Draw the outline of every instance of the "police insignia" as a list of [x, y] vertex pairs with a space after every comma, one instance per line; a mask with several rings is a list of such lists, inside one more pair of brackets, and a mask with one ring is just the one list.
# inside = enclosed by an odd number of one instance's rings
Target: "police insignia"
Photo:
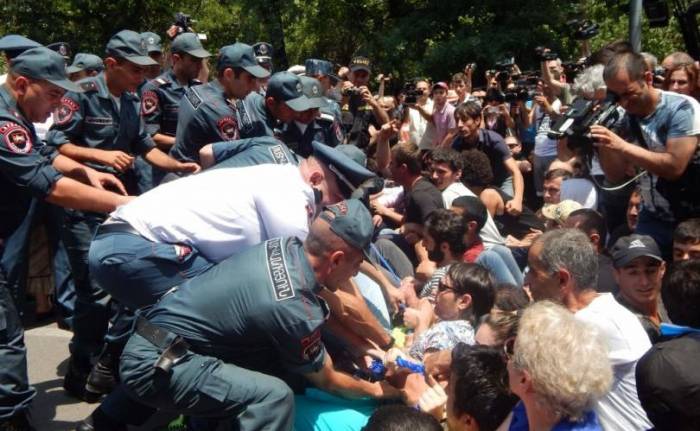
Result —
[[12, 152], [16, 153], [25, 154], [31, 151], [33, 144], [30, 136], [26, 129], [19, 125], [20, 124], [10, 122], [0, 127], [0, 135], [2, 135], [5, 144]]
[[217, 121], [217, 127], [222, 138], [226, 140], [234, 140], [239, 138], [238, 128], [236, 120], [230, 116], [225, 116]]
[[297, 92], [300, 93], [302, 92], [302, 85], [301, 83], [297, 83], [296, 88]]
[[67, 97], [63, 97], [61, 100], [61, 104], [58, 109], [54, 113], [55, 123], [59, 125], [65, 124], [71, 120], [73, 116], [74, 112], [78, 111], [79, 107], [77, 103], [73, 100]]
[[338, 121], [334, 122], [332, 127], [334, 131], [337, 141], [338, 145], [342, 144], [344, 139], [343, 133], [340, 126], [338, 122], [336, 122]]
[[308, 336], [301, 339], [302, 355], [303, 360], [308, 361], [312, 360], [317, 357], [320, 352], [322, 347], [320, 330], [316, 329], [313, 333]]
[[149, 115], [156, 111], [158, 107], [158, 98], [156, 93], [152, 91], [145, 91], [142, 96], [141, 111], [142, 115]]
[[282, 145], [275, 145], [271, 147], [270, 146], [269, 151], [274, 160], [275, 164], [290, 164], [289, 160], [283, 149]]
[[84, 91], [92, 91], [97, 90], [97, 86], [95, 82], [93, 81], [87, 81], [79, 84]]
[[196, 111], [199, 107], [202, 103], [203, 102], [201, 98], [192, 88], [188, 88], [185, 93], [185, 96], [188, 101], [193, 107]]
[[281, 237], [266, 242], [266, 257], [268, 273], [272, 284], [273, 294], [277, 302], [295, 297], [295, 293], [282, 249]]

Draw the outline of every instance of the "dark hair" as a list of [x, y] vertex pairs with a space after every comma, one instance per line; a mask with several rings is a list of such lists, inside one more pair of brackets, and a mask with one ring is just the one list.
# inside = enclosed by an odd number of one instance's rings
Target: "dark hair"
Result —
[[448, 244], [451, 254], [459, 257], [466, 249], [463, 239], [466, 229], [466, 223], [462, 217], [446, 209], [439, 209], [431, 212], [425, 221], [424, 226], [427, 233], [432, 237], [437, 248], [444, 242]]
[[700, 242], [700, 218], [695, 218], [682, 221], [676, 228], [673, 235], [673, 241], [677, 243], [690, 244], [695, 244]]
[[494, 304], [491, 310], [482, 323], [488, 325], [494, 333], [495, 342], [494, 346], [501, 346], [510, 338], [516, 337], [518, 329], [519, 320], [523, 310], [530, 304], [530, 299], [524, 289], [508, 284], [500, 284], [495, 287]]
[[495, 292], [493, 279], [488, 270], [479, 264], [460, 262], [451, 265], [447, 271], [447, 275], [452, 281], [454, 293], [460, 296], [466, 294], [470, 294], [472, 301], [472, 305], [463, 318], [474, 323], [482, 316], [489, 313], [494, 303]]
[[530, 299], [524, 289], [520, 287], [505, 283], [501, 283], [495, 287], [494, 306], [495, 309], [505, 312], [516, 312], [525, 308], [530, 304]]
[[670, 271], [667, 272], [664, 279], [661, 292], [663, 302], [670, 318], [674, 324], [688, 326], [700, 329], [700, 260], [685, 260], [687, 261], [674, 262]]
[[546, 172], [544, 179], [546, 181], [550, 181], [560, 177], [564, 180], [568, 179], [572, 177], [572, 173], [564, 169], [554, 169]]
[[454, 386], [454, 398], [446, 401], [453, 404], [452, 412], [458, 417], [466, 413], [473, 418], [481, 431], [493, 431], [497, 429], [509, 414], [517, 402], [517, 397], [511, 393], [508, 387], [508, 375], [505, 358], [499, 349], [486, 346], [470, 346], [460, 342], [452, 351], [451, 374], [451, 382]]
[[431, 161], [435, 163], [443, 163], [448, 164], [450, 169], [454, 172], [461, 170], [463, 170], [463, 159], [460, 153], [453, 149], [449, 148], [439, 148], [432, 151], [430, 155]]
[[468, 101], [463, 103], [457, 107], [454, 113], [454, 116], [456, 120], [469, 118], [476, 119], [481, 119], [481, 108], [479, 104], [473, 101]]
[[452, 83], [460, 82], [460, 81], [465, 83], [467, 82], [467, 78], [465, 74], [461, 72], [459, 72], [454, 74], [453, 73], [451, 80]]
[[589, 61], [590, 65], [594, 65], [599, 64], [605, 66], [616, 54], [633, 51], [633, 47], [628, 41], [618, 40], [619, 41], [614, 41], [602, 47], [591, 55]]
[[626, 72], [630, 81], [640, 81], [644, 79], [644, 75], [647, 70], [647, 65], [642, 55], [634, 52], [625, 52], [614, 55], [604, 68], [603, 76], [605, 81], [612, 79], [622, 70]]
[[378, 408], [369, 419], [366, 425], [362, 430], [368, 431], [443, 431], [440, 423], [433, 417], [426, 413], [421, 412], [404, 405], [389, 405]]
[[477, 232], [481, 231], [487, 220], [487, 210], [484, 204], [480, 200], [479, 198], [472, 196], [460, 196], [453, 200], [452, 206], [463, 209], [462, 217], [464, 218], [465, 224], [472, 221], [476, 221], [477, 225]]
[[582, 208], [572, 212], [569, 216], [569, 220], [573, 217], [577, 217], [579, 221], [577, 228], [583, 231], [589, 236], [595, 231], [599, 235], [600, 239], [599, 244], [603, 245], [607, 243], [607, 224], [605, 218], [598, 212], [592, 209], [586, 208]]
[[463, 167], [462, 180], [467, 186], [480, 186], [485, 187], [493, 183], [493, 179], [494, 177], [491, 165], [487, 155], [479, 149], [473, 148], [462, 152]]
[[418, 147], [415, 143], [405, 142], [394, 145], [391, 150], [391, 154], [393, 159], [398, 166], [405, 164], [411, 174], [418, 175], [421, 173], [422, 162], [421, 153]]
[[241, 74], [245, 72], [247, 73], [248, 72], [244, 69], [240, 67], [224, 67], [223, 69], [219, 69], [217, 72], [217, 77], [219, 78], [223, 77], [223, 75], [226, 69], [233, 69], [234, 79], [238, 79]]

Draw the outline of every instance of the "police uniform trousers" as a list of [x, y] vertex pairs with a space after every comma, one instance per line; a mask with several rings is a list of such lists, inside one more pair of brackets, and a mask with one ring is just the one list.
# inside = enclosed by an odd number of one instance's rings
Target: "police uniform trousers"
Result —
[[[294, 402], [292, 390], [280, 379], [223, 362], [215, 358], [188, 351], [182, 359], [167, 372], [153, 366], [164, 351], [137, 333], [131, 337], [122, 355], [120, 363], [120, 374], [123, 385], [130, 397], [156, 409], [180, 413], [198, 418], [231, 419], [237, 421], [238, 430], [272, 430], [276, 431], [291, 430], [294, 422]], [[176, 336], [171, 333], [167, 335], [172, 340]]]

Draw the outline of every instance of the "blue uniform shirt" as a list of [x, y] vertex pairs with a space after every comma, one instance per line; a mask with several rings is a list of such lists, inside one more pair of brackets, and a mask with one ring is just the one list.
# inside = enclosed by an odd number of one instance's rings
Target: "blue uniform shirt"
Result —
[[174, 73], [170, 69], [155, 79], [149, 81], [143, 86], [141, 94], [141, 114], [144, 119], [146, 130], [151, 136], [157, 133], [164, 134], [170, 136], [176, 135], [179, 106], [181, 100], [187, 88], [192, 86], [202, 84], [198, 81], [194, 80], [185, 86], [180, 85]]
[[146, 315], [151, 323], [183, 337], [190, 345], [193, 352], [213, 357], [251, 370], [270, 371], [282, 366], [293, 373], [317, 372], [322, 366], [325, 354], [320, 332], [328, 312], [326, 305], [317, 295], [322, 287], [316, 281], [311, 267], [303, 250], [303, 243], [298, 238], [275, 238], [262, 243], [221, 262], [206, 272], [186, 282], [174, 292], [163, 297]]
[[315, 121], [311, 121], [307, 126], [303, 133], [298, 125], [294, 122], [284, 125], [280, 138], [290, 149], [300, 156], [306, 158], [313, 154], [312, 141], [318, 141], [330, 146], [336, 146], [337, 142], [328, 143], [323, 128]]
[[299, 161], [298, 158], [285, 144], [273, 137], [260, 137], [214, 143], [212, 146], [215, 164], [211, 169], [227, 167], [243, 167], [264, 164], [291, 164], [298, 165]]
[[[81, 93], [67, 92], [62, 99], [60, 108], [54, 116], [55, 121], [46, 138], [49, 145], [60, 146], [67, 143], [105, 150], [117, 150], [134, 155], [142, 155], [154, 148], [154, 142], [145, 130], [144, 124], [139, 114], [139, 98], [132, 93], [124, 92], [120, 97], [120, 105], [119, 110], [107, 87], [104, 74], [88, 78], [78, 82], [85, 92]], [[114, 173], [112, 169], [97, 165], [98, 169]]]
[[63, 175], [50, 164], [56, 155], [55, 151], [49, 151], [46, 158], [37, 151], [38, 138], [32, 123], [23, 117], [18, 108], [15, 100], [9, 93], [5, 86], [0, 86], [0, 191], [0, 250], [2, 241], [21, 223], [26, 214], [33, 196], [44, 198], [50, 191], [53, 186]]
[[242, 100], [236, 103], [238, 118], [238, 122], [242, 138], [249, 138], [261, 136], [274, 136], [279, 133], [279, 125], [277, 119], [270, 113], [265, 105], [265, 96], [256, 92], [252, 92]]
[[171, 156], [180, 161], [199, 161], [199, 150], [205, 145], [213, 142], [234, 140], [240, 137], [238, 121], [234, 104], [226, 99], [223, 88], [217, 79], [207, 84], [190, 87], [186, 89], [180, 103], [177, 123], [176, 142], [170, 152]]

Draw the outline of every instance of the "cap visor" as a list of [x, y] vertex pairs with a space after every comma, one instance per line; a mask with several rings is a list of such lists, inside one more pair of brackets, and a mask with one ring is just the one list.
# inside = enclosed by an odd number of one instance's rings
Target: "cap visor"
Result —
[[211, 54], [206, 50], [202, 48], [199, 48], [188, 51], [186, 51], [186, 53], [194, 57], [199, 58], [204, 58], [211, 57]]
[[313, 104], [309, 98], [305, 96], [301, 96], [294, 99], [289, 100], [285, 102], [289, 107], [295, 111], [300, 112], [310, 109], [314, 108]]
[[135, 64], [142, 66], [148, 66], [159, 65], [156, 61], [151, 58], [147, 56], [130, 56], [126, 57], [122, 57], [125, 59]]
[[371, 73], [371, 71], [369, 67], [360, 65], [358, 65], [350, 68], [351, 72], [354, 72], [358, 70], [363, 70], [369, 73]]
[[260, 66], [256, 65], [257, 66], [247, 66], [242, 68], [257, 78], [265, 78], [269, 76], [270, 76], [270, 72], [266, 69]]
[[616, 262], [613, 262], [615, 268], [621, 268], [631, 263], [635, 259], [642, 257], [648, 257], [656, 260], [660, 262], [664, 260], [659, 256], [657, 256], [651, 253], [631, 253]]
[[316, 97], [312, 98], [308, 98], [309, 104], [310, 104], [310, 108], [320, 108], [328, 106], [328, 103], [324, 98], [320, 97]]
[[66, 68], [66, 73], [70, 75], [71, 74], [79, 72], [85, 69], [85, 67], [75, 66], [70, 66]]
[[62, 79], [64, 80], [48, 80], [48, 83], [49, 82], [68, 91], [77, 92], [83, 92], [83, 89], [79, 86], [77, 85], [73, 82], [67, 79]]

